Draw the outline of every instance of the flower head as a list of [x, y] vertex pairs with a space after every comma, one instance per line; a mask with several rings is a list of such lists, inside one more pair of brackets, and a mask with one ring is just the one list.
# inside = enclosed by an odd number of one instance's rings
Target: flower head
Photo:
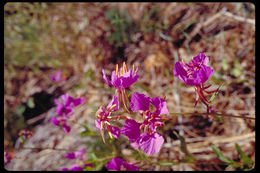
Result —
[[51, 118], [50, 120], [54, 125], [62, 127], [67, 134], [69, 133], [71, 129], [70, 126], [66, 125], [68, 124], [66, 123], [68, 118], [64, 117], [54, 117], [56, 116], [52, 117]]
[[106, 76], [104, 69], [102, 71], [104, 80], [108, 83], [107, 84], [111, 85], [120, 90], [122, 90], [128, 87], [134, 83], [136, 82], [139, 77], [136, 73], [138, 71], [134, 67], [133, 65], [133, 69], [128, 70], [128, 69], [124, 62], [122, 69], [121, 67], [118, 71], [118, 65], [116, 66], [116, 70], [112, 71], [111, 80]]
[[77, 164], [72, 165], [72, 168], [65, 168], [59, 169], [62, 171], [84, 171], [82, 170], [86, 167], [91, 167], [94, 165], [90, 163], [91, 164], [84, 163], [87, 159], [85, 155], [86, 151], [86, 149], [84, 148], [81, 149], [75, 152], [70, 152], [65, 155], [66, 158], [73, 160], [77, 160]]
[[113, 97], [110, 103], [105, 108], [104, 106], [100, 107], [96, 113], [97, 120], [96, 118], [95, 123], [95, 124], [98, 129], [103, 130], [106, 128], [109, 134], [109, 135], [111, 139], [113, 135], [115, 138], [119, 138], [120, 136], [120, 129], [119, 127], [115, 127], [110, 124], [110, 120], [113, 118], [110, 116], [112, 112], [117, 110], [119, 109], [119, 105], [118, 100], [116, 96], [113, 96]]
[[[158, 134], [156, 130], [158, 126], [163, 126], [163, 118], [159, 115], [164, 114], [168, 115], [169, 114], [165, 100], [159, 97], [151, 98], [143, 94], [135, 92], [132, 96], [131, 101], [131, 107], [132, 111], [141, 111], [143, 118], [143, 122], [138, 124], [135, 120], [127, 119], [120, 133], [127, 136], [133, 147], [137, 149], [141, 148], [146, 154], [151, 155], [158, 153], [164, 142], [163, 137]], [[140, 131], [143, 130], [143, 133]]]
[[61, 96], [60, 97], [58, 101], [58, 99], [54, 99], [54, 101], [56, 105], [56, 113], [61, 116], [63, 115], [68, 116], [72, 114], [73, 114], [73, 109], [77, 106], [85, 102], [85, 99], [83, 98], [74, 98], [68, 95], [68, 93], [66, 93]]
[[139, 171], [139, 168], [136, 166], [132, 164], [129, 164], [124, 161], [120, 158], [116, 157], [117, 158], [113, 158], [107, 165], [107, 167], [109, 170], [124, 171]]
[[190, 85], [199, 85], [204, 83], [212, 76], [214, 71], [211, 67], [207, 66], [209, 59], [202, 51], [201, 53], [194, 57], [193, 58], [189, 63], [181, 62], [180, 61], [176, 62], [175, 66], [173, 70], [174, 75], [184, 82], [185, 84]]
[[12, 158], [11, 155], [8, 154], [8, 152], [4, 152], [4, 164], [6, 164], [10, 162]]
[[61, 71], [59, 70], [57, 71], [56, 72], [56, 73], [52, 75], [51, 76], [50, 78], [55, 82], [61, 82], [65, 81], [65, 77], [63, 77]]

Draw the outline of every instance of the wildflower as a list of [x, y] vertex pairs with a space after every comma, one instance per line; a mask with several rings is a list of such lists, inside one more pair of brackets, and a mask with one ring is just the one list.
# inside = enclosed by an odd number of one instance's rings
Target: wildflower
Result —
[[62, 74], [60, 70], [58, 71], [56, 71], [56, 73], [52, 75], [51, 76], [50, 78], [55, 82], [61, 82], [65, 81], [66, 78], [62, 76]]
[[63, 128], [66, 133], [68, 134], [69, 133], [71, 129], [70, 126], [66, 125], [68, 124], [66, 123], [68, 118], [64, 117], [57, 117], [53, 116], [55, 117], [51, 117], [50, 121], [55, 125]]
[[175, 66], [173, 70], [174, 75], [184, 82], [185, 84], [190, 85], [199, 85], [204, 83], [212, 76], [214, 71], [211, 67], [207, 66], [209, 59], [202, 51], [200, 54], [194, 57], [193, 58], [190, 63], [180, 62], [176, 62]]
[[[158, 153], [164, 141], [163, 137], [158, 134], [156, 130], [158, 126], [163, 126], [163, 119], [160, 115], [164, 114], [168, 115], [169, 114], [165, 100], [159, 97], [151, 98], [143, 94], [135, 92], [132, 96], [131, 101], [131, 107], [132, 111], [140, 111], [143, 118], [143, 122], [138, 124], [135, 120], [127, 119], [120, 133], [127, 136], [129, 140], [132, 144], [131, 145], [135, 148], [140, 148], [149, 155], [152, 155]], [[141, 134], [141, 130], [144, 132]]]
[[10, 162], [12, 158], [8, 153], [9, 152], [4, 152], [4, 164], [6, 164]]
[[64, 114], [66, 115], [64, 116], [68, 116], [72, 114], [73, 114], [73, 109], [77, 106], [85, 102], [85, 99], [83, 98], [75, 98], [75, 99], [72, 97], [67, 94], [69, 93], [66, 93], [62, 95], [58, 101], [58, 99], [54, 99], [54, 101], [56, 105], [56, 113], [61, 116]]
[[109, 104], [105, 108], [104, 106], [100, 107], [96, 113], [97, 120], [95, 120], [95, 124], [98, 129], [102, 130], [107, 129], [108, 133], [111, 139], [112, 138], [114, 137], [118, 139], [120, 136], [120, 129], [119, 127], [115, 127], [111, 125], [109, 121], [114, 118], [110, 116], [112, 112], [118, 110], [119, 108], [118, 104], [118, 100], [116, 96], [113, 96], [113, 97]]
[[114, 86], [116, 88], [115, 95], [118, 97], [119, 101], [119, 106], [120, 108], [122, 104], [123, 106], [123, 107], [128, 113], [129, 111], [129, 102], [127, 94], [125, 88], [127, 88], [131, 86], [132, 84], [136, 82], [139, 77], [136, 73], [138, 69], [133, 66], [133, 68], [129, 70], [128, 69], [124, 61], [122, 68], [118, 69], [118, 65], [116, 65], [116, 70], [113, 71], [111, 77], [111, 81], [106, 75], [104, 69], [102, 69], [103, 77], [107, 84]]
[[107, 165], [107, 167], [109, 170], [124, 171], [139, 171], [139, 168], [136, 166], [132, 164], [129, 164], [124, 161], [120, 158], [116, 157], [117, 158], [113, 158]]
[[205, 90], [207, 89], [212, 85], [204, 86], [205, 82], [212, 76], [214, 71], [211, 67], [207, 66], [209, 59], [202, 51], [200, 54], [194, 57], [193, 58], [190, 63], [181, 62], [177, 62], [173, 70], [174, 75], [184, 82], [185, 84], [194, 86], [195, 88], [196, 96], [195, 105], [193, 106], [196, 106], [199, 100], [200, 99], [207, 107], [207, 113], [211, 112], [210, 111], [210, 103], [207, 99], [204, 93], [210, 94], [216, 92], [218, 92], [218, 90], [209, 91]]
[[88, 159], [85, 157], [86, 149], [84, 148], [81, 149], [75, 152], [71, 152], [66, 154], [65, 157], [72, 160], [77, 160], [77, 163], [71, 166], [73, 167], [69, 169], [70, 168], [63, 168], [59, 170], [61, 171], [84, 171], [82, 170], [86, 167], [91, 167], [94, 165], [90, 163], [86, 163], [84, 162]]
[[102, 69], [103, 77], [107, 84], [111, 85], [120, 90], [122, 90], [130, 86], [134, 83], [136, 82], [139, 77], [136, 73], [138, 69], [135, 69], [133, 65], [133, 70], [128, 70], [128, 69], [124, 62], [123, 64], [123, 67], [118, 70], [118, 65], [116, 65], [116, 70], [113, 71], [111, 76], [111, 80], [109, 80], [105, 73], [104, 69]]

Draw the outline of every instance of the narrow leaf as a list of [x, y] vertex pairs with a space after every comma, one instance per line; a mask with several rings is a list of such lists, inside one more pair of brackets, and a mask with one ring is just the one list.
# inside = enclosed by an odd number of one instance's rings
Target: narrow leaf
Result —
[[234, 161], [227, 158], [223, 156], [223, 155], [219, 149], [217, 147], [213, 146], [212, 145], [212, 149], [219, 159], [224, 162], [229, 164], [233, 164], [234, 162]]
[[240, 158], [242, 161], [243, 162], [249, 164], [251, 164], [255, 162], [253, 161], [241, 150], [240, 146], [236, 143], [235, 145], [236, 149], [240, 156]]

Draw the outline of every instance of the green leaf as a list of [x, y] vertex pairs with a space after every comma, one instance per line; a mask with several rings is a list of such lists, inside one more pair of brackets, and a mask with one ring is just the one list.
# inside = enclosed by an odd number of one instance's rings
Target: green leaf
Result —
[[224, 84], [221, 84], [218, 88], [216, 92], [214, 92], [209, 100], [210, 104], [212, 104], [212, 103], [219, 92], [219, 91]]
[[25, 106], [22, 105], [16, 108], [16, 114], [21, 115], [22, 115], [25, 110]]
[[30, 97], [27, 102], [28, 107], [30, 108], [34, 108], [35, 106], [34, 99], [31, 97]]
[[253, 161], [241, 150], [240, 146], [236, 143], [235, 145], [236, 149], [240, 156], [240, 158], [242, 161], [243, 162], [249, 164], [251, 164], [255, 162]]
[[176, 163], [164, 161], [159, 162], [159, 165], [164, 166], [169, 166], [176, 165]]
[[212, 149], [219, 159], [224, 162], [229, 164], [233, 164], [234, 162], [234, 161], [227, 158], [223, 156], [223, 155], [219, 149], [217, 147], [213, 146], [212, 145]]
[[92, 136], [96, 134], [93, 132], [88, 131], [84, 131], [80, 133], [80, 136], [84, 137], [87, 136]]

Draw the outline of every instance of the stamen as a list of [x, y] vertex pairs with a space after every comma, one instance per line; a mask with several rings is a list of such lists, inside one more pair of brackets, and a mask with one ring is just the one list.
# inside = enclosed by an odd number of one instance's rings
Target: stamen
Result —
[[108, 121], [105, 121], [106, 124], [111, 125]]
[[119, 78], [118, 68], [118, 64], [116, 64], [116, 74]]
[[122, 68], [124, 67], [120, 68], [120, 77], [123, 73], [124, 75], [124, 69]]
[[108, 111], [111, 112], [114, 107], [116, 107], [116, 104], [113, 104], [109, 109]]
[[104, 124], [102, 120], [100, 124], [101, 124], [101, 129], [105, 128], [104, 127]]
[[125, 72], [128, 72], [128, 69], [125, 62], [124, 61], [123, 65], [125, 69]]
[[107, 130], [110, 138], [113, 139], [112, 133], [111, 132], [109, 128], [109, 126], [107, 126]]

